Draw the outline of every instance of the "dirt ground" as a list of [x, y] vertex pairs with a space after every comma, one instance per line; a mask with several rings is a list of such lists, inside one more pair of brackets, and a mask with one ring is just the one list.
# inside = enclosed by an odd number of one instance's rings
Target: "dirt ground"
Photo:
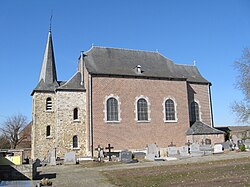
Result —
[[[87, 186], [96, 187], [102, 186], [106, 187], [119, 186], [140, 186], [144, 184], [143, 186], [169, 186], [225, 186], [223, 185], [232, 186], [250, 186], [250, 152], [229, 152], [221, 154], [199, 157], [186, 158], [181, 160], [171, 161], [143, 162], [128, 164], [118, 164], [114, 163], [106, 164], [92, 164], [66, 165], [51, 166], [39, 167], [40, 177], [48, 177], [53, 183], [53, 187], [65, 186], [78, 187], [83, 187]], [[34, 185], [39, 181], [33, 181]], [[165, 182], [169, 180], [169, 184]]]

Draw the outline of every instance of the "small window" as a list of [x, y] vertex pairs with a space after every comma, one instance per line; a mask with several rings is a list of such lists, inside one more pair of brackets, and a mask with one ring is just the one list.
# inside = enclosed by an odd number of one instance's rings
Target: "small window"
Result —
[[78, 138], [76, 134], [74, 137], [73, 135], [73, 148], [78, 148]]
[[73, 120], [78, 120], [79, 119], [78, 112], [78, 108], [74, 108], [73, 113]]
[[198, 103], [194, 101], [194, 102], [191, 103], [191, 123], [193, 123], [197, 121], [200, 121], [199, 105]]
[[175, 115], [175, 105], [173, 100], [169, 99], [168, 98], [165, 102], [165, 115], [166, 119], [164, 120], [168, 121], [172, 121], [176, 120]]
[[52, 100], [49, 96], [46, 100], [46, 109], [47, 111], [51, 111], [52, 109]]
[[109, 98], [107, 101], [107, 121], [118, 121], [118, 103], [117, 99], [116, 99], [112, 97], [113, 98]]
[[49, 124], [46, 128], [46, 136], [50, 136], [51, 134], [51, 128]]
[[138, 100], [137, 103], [137, 113], [138, 119], [136, 120], [141, 121], [147, 121], [148, 119], [148, 106], [147, 101], [143, 98], [142, 98]]

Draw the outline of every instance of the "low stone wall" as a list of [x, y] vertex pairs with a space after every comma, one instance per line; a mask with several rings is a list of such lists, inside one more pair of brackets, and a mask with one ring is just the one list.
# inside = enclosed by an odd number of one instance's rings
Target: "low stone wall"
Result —
[[213, 145], [215, 144], [224, 142], [224, 134], [217, 134], [213, 135], [214, 134], [210, 135], [191, 135], [187, 136], [187, 141], [189, 141], [191, 143], [197, 143], [202, 144], [202, 142], [206, 143], [205, 142], [206, 139], [210, 139], [211, 140], [211, 144]]
[[37, 169], [38, 165], [36, 161], [35, 163], [31, 164], [17, 165], [1, 165], [0, 168], [0, 179], [3, 180], [30, 180], [35, 179], [35, 178], [37, 174]]

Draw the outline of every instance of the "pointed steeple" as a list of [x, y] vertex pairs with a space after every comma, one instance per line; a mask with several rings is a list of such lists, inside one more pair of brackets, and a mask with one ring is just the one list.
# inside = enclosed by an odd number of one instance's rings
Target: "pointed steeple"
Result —
[[53, 49], [52, 36], [51, 31], [49, 31], [48, 36], [46, 47], [43, 60], [42, 66], [40, 74], [39, 83], [42, 79], [43, 80], [45, 84], [52, 84], [56, 82], [57, 82], [57, 78], [55, 62], [54, 53]]

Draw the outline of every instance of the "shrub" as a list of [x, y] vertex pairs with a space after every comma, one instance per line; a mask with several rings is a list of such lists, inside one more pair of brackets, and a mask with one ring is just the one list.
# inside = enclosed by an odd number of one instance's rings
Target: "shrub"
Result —
[[246, 150], [245, 145], [240, 145], [240, 149], [241, 151], [245, 151]]

